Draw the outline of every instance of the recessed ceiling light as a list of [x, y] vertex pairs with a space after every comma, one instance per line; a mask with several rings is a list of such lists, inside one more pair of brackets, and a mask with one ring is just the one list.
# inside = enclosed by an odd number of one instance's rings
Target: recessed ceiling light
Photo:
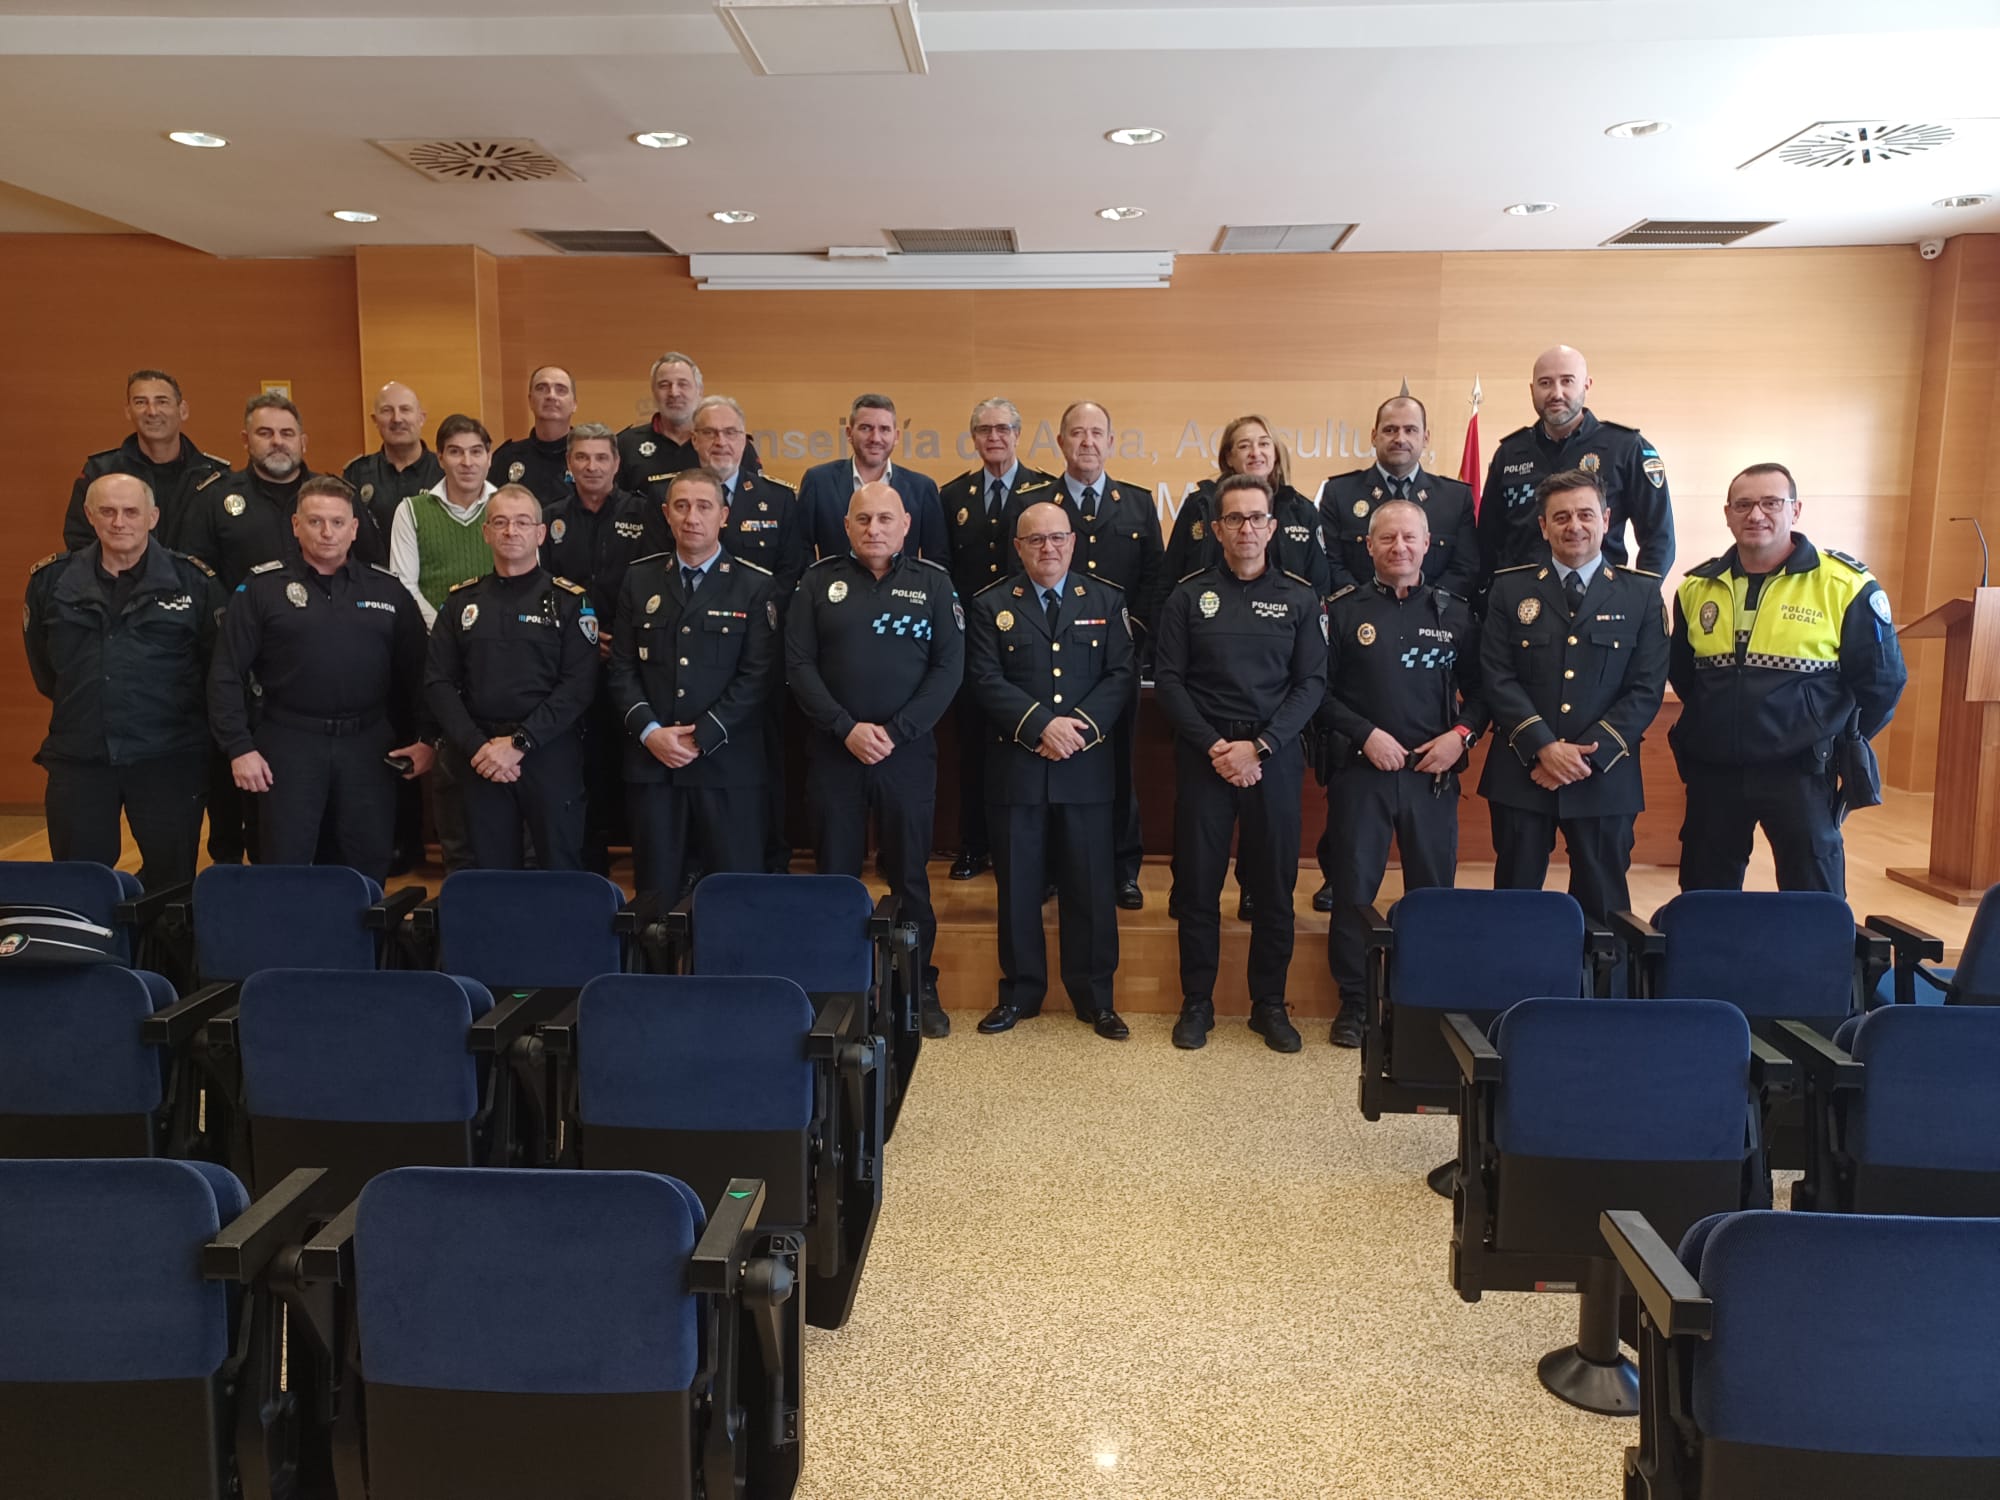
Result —
[[1155, 128], [1134, 126], [1117, 128], [1106, 132], [1105, 139], [1115, 144], [1137, 146], [1156, 144], [1166, 139], [1166, 132]]
[[1954, 209], [1972, 208], [1982, 206], [1992, 201], [1992, 195], [1981, 193], [1950, 196], [1934, 201], [1932, 207]]
[[1641, 138], [1664, 133], [1672, 129], [1671, 122], [1654, 119], [1636, 119], [1615, 124], [1606, 128], [1603, 134], [1615, 138]]
[[1511, 204], [1502, 209], [1505, 214], [1516, 216], [1534, 216], [1548, 214], [1557, 210], [1558, 205], [1552, 202], [1535, 202], [1531, 201]]
[[225, 147], [228, 143], [226, 139], [218, 135], [201, 131], [174, 131], [168, 133], [168, 138], [176, 143], [195, 148], [212, 149]]
[[723, 210], [712, 212], [710, 216], [715, 222], [733, 225], [751, 223], [756, 219], [755, 213], [743, 210]]
[[1146, 212], [1143, 208], [1135, 206], [1114, 206], [1097, 210], [1097, 216], [1108, 221], [1120, 221], [1136, 219], [1143, 216]]
[[688, 146], [691, 142], [691, 138], [678, 132], [670, 131], [651, 131], [635, 134], [631, 139], [640, 146], [656, 149], [675, 149]]
[[364, 211], [343, 209], [330, 211], [330, 216], [341, 222], [356, 224], [370, 224], [378, 221], [378, 215]]

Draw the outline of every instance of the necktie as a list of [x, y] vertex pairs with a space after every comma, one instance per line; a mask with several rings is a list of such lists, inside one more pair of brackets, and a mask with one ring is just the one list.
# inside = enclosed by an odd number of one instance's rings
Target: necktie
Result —
[[1055, 588], [1044, 589], [1043, 598], [1047, 626], [1052, 637], [1056, 634], [1059, 614], [1059, 593]]
[[1408, 499], [1410, 479], [1406, 476], [1402, 478], [1391, 477], [1389, 481], [1389, 489], [1390, 497], [1396, 499]]
[[1082, 492], [1080, 499], [1080, 508], [1083, 519], [1087, 522], [1094, 522], [1097, 508], [1097, 492], [1094, 486], [1087, 486]]
[[995, 478], [991, 482], [988, 500], [988, 519], [997, 519], [1005, 500], [1005, 490], [1001, 479]]
[[703, 575], [702, 570], [697, 568], [685, 566], [681, 569], [685, 594], [690, 597], [696, 592]]
[[1580, 571], [1571, 571], [1564, 586], [1569, 605], [1569, 610], [1572, 617], [1581, 605], [1585, 592], [1585, 585]]

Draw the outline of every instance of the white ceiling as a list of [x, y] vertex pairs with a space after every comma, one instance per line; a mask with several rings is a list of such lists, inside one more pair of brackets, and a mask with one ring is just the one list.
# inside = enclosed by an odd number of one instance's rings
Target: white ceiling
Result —
[[[1358, 222], [1341, 252], [1589, 248], [1643, 217], [1785, 219], [1750, 245], [1871, 244], [2000, 227], [2000, 202], [1956, 213], [1929, 206], [1945, 194], [2000, 191], [2000, 130], [1981, 128], [1929, 156], [1860, 169], [1737, 168], [1815, 120], [2000, 117], [2000, 0], [1478, 0], [1231, 5], [1215, 0], [918, 0], [928, 76], [754, 77], [706, 0], [575, 0], [583, 15], [553, 15], [547, 0], [177, 0], [170, 18], [146, 0], [75, 0], [86, 16], [47, 0], [0, 0], [0, 232], [131, 226], [223, 255], [326, 255], [359, 244], [472, 242], [503, 255], [549, 253], [524, 228], [648, 228], [682, 251], [797, 251], [881, 243], [885, 228], [1013, 226], [1024, 250], [1212, 250], [1225, 223]], [[531, 136], [584, 179], [551, 184], [432, 184], [368, 144], [371, 137]], [[1648, 140], [1608, 140], [1604, 126], [1641, 115], [1673, 120], [1674, 131]], [[1167, 143], [1137, 150], [1105, 144], [1102, 132], [1125, 123], [1165, 128]], [[677, 129], [695, 138], [685, 151], [643, 151], [627, 138], [644, 129]], [[164, 140], [173, 128], [226, 135], [228, 150], [195, 152]], [[1560, 212], [1528, 220], [1499, 213], [1524, 198], [1559, 202]], [[1146, 207], [1146, 218], [1107, 224], [1094, 211], [1118, 203]], [[725, 228], [707, 217], [721, 207], [755, 210], [756, 224]], [[335, 207], [379, 213], [373, 227], [332, 222]]]

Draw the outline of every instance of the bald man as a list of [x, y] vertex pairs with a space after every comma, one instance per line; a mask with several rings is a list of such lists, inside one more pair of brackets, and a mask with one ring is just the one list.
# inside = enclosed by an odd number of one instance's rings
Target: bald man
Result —
[[370, 414], [381, 438], [381, 447], [375, 452], [358, 456], [347, 463], [341, 476], [354, 487], [363, 506], [370, 512], [381, 535], [388, 537], [396, 508], [402, 499], [435, 486], [445, 478], [440, 461], [423, 440], [428, 418], [415, 390], [399, 381], [383, 385], [372, 403]]
[[1535, 363], [1529, 391], [1538, 421], [1506, 436], [1494, 450], [1481, 500], [1478, 523], [1483, 579], [1499, 569], [1548, 560], [1548, 547], [1541, 535], [1536, 497], [1539, 483], [1551, 474], [1575, 470], [1593, 475], [1603, 488], [1607, 522], [1603, 545], [1604, 559], [1622, 567], [1629, 559], [1625, 538], [1628, 522], [1637, 540], [1637, 567], [1663, 576], [1670, 570], [1675, 554], [1674, 526], [1665, 465], [1657, 449], [1637, 429], [1601, 420], [1584, 404], [1592, 383], [1583, 353], [1561, 344], [1543, 353]]

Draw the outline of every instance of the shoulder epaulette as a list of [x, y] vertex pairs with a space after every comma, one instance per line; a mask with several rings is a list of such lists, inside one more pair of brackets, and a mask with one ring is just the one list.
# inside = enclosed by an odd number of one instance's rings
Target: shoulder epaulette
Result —
[[1855, 571], [1864, 574], [1869, 571], [1866, 564], [1849, 554], [1831, 548], [1822, 550], [1822, 555], [1835, 559]]
[[774, 576], [772, 570], [742, 557], [731, 556], [735, 565], [767, 577]]
[[1689, 576], [1719, 577], [1726, 567], [1726, 556], [1717, 556], [1709, 559], [1688, 569]]
[[225, 466], [210, 471], [195, 483], [195, 491], [203, 490], [210, 484], [223, 477], [228, 472]]
[[1014, 582], [1014, 577], [1008, 576], [992, 580], [975, 591], [972, 597], [977, 598], [994, 589], [999, 588]]
[[477, 577], [469, 578], [458, 583], [450, 586], [448, 593], [455, 592], [473, 585], [481, 580]]
[[1532, 562], [1523, 564], [1514, 565], [1504, 568], [1496, 569], [1493, 576], [1528, 570], [1542, 566], [1540, 563]]
[[1463, 604], [1470, 603], [1466, 597], [1457, 593], [1433, 586], [1433, 593], [1435, 597]]
[[553, 576], [552, 581], [556, 586], [576, 595], [583, 595], [587, 593], [586, 587], [561, 576]]
[[1281, 568], [1279, 571], [1292, 580], [1310, 589], [1313, 587], [1311, 581], [1287, 569]]
[[766, 471], [759, 470], [753, 475], [746, 475], [743, 482], [747, 484], [757, 481], [765, 482], [795, 495], [797, 488], [795, 484], [777, 478]]
[[1089, 581], [1122, 593], [1124, 589], [1122, 584], [1109, 578], [1102, 578], [1091, 575]]
[[1021, 484], [1013, 491], [1017, 495], [1022, 495], [1052, 486], [1055, 481], [1049, 477], [1039, 480]]
[[368, 452], [363, 452], [350, 459], [342, 468], [343, 477], [347, 471], [371, 456]]
[[668, 556], [668, 551], [664, 549], [650, 554], [641, 555], [630, 560], [627, 567], [634, 567], [641, 563], [648, 562]]
[[1622, 572], [1658, 580], [1663, 578], [1662, 574], [1627, 564], [1619, 565]]
[[915, 560], [938, 571], [949, 574], [949, 570], [946, 566], [929, 558], [918, 555]]
[[1327, 597], [1326, 603], [1331, 604], [1356, 591], [1358, 584], [1347, 584]]
[[284, 559], [273, 559], [253, 566], [249, 571], [251, 575], [259, 575], [283, 568], [285, 564]]
[[389, 577], [400, 580], [391, 567], [379, 563], [372, 562], [367, 565], [375, 571]]
[[844, 554], [833, 553], [817, 559], [807, 566], [809, 570], [838, 561]]
[[177, 555], [210, 578], [216, 578], [214, 570], [207, 562], [198, 556], [182, 553]]
[[1184, 583], [1200, 576], [1210, 570], [1206, 568], [1200, 568], [1183, 575], [1176, 583]]
[[67, 556], [66, 552], [59, 552], [51, 554], [32, 565], [29, 571], [31, 576], [41, 570]]

